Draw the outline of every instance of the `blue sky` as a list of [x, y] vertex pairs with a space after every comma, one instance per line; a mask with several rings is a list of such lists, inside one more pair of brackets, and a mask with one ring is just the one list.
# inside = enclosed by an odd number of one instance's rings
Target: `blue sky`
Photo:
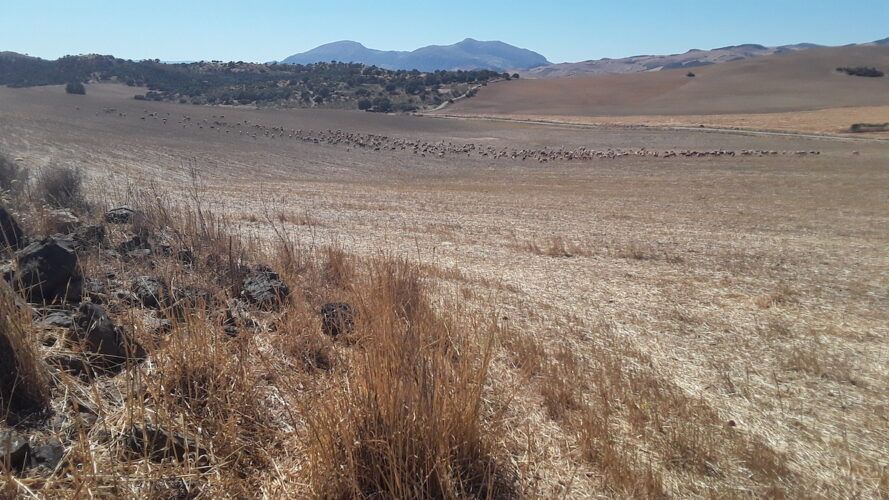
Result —
[[450, 44], [468, 37], [484, 40], [497, 39], [540, 52], [554, 62], [644, 54], [683, 52], [691, 48], [708, 48], [741, 43], [782, 44], [809, 42], [835, 45], [889, 38], [889, 0], [629, 0], [619, 1], [549, 0], [336, 1], [268, 0], [236, 1], [157, 0], [136, 2], [103, 0], [0, 0], [0, 48], [52, 59], [66, 54], [99, 53], [134, 59], [268, 61], [280, 59], [330, 41], [351, 39], [379, 49], [411, 49], [430, 44]]

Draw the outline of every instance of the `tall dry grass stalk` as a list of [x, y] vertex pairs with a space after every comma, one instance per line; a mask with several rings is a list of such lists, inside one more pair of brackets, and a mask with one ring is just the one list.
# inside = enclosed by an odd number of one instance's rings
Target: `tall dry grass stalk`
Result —
[[479, 337], [479, 325], [465, 324], [456, 309], [448, 308], [448, 315], [437, 314], [430, 302], [429, 293], [415, 266], [401, 259], [377, 259], [355, 286], [361, 297], [356, 335], [361, 350], [353, 355], [353, 364], [343, 383], [316, 403], [321, 406], [309, 415], [308, 468], [313, 493], [320, 496], [359, 497], [382, 495], [387, 498], [498, 498], [510, 496], [512, 485], [508, 472], [496, 460], [492, 441], [483, 422], [483, 392], [491, 355], [492, 337]]
[[43, 412], [49, 408], [49, 378], [38, 351], [38, 342], [34, 335], [30, 325], [31, 319], [26, 309], [17, 300], [11, 288], [4, 282], [0, 282], [0, 414], [5, 420], [14, 422], [31, 414]]

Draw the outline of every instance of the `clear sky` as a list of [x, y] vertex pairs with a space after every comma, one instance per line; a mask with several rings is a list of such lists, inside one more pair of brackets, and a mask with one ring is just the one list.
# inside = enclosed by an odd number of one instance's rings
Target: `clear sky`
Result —
[[328, 42], [351, 38], [375, 49], [404, 50], [431, 44], [450, 44], [468, 37], [484, 40], [500, 40], [543, 53], [553, 62], [576, 61], [606, 57], [683, 52], [691, 48], [707, 48], [744, 43], [773, 45], [807, 42], [835, 45], [870, 41], [889, 37], [889, 0], [445, 0], [433, 1], [411, 0], [249, 0], [153, 0], [134, 2], [123, 0], [0, 0], [0, 50], [9, 50], [47, 58], [69, 54], [98, 53], [133, 59], [154, 58], [169, 61], [194, 60], [229, 60], [262, 61], [278, 60]]

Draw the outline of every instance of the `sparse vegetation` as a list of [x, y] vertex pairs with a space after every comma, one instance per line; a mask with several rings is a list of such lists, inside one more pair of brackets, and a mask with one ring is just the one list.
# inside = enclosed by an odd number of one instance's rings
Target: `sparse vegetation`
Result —
[[407, 104], [413, 96], [434, 105], [441, 104], [440, 90], [501, 79], [505, 75], [489, 70], [420, 72], [416, 71], [391, 71], [372, 66], [337, 62], [300, 65], [210, 61], [184, 64], [164, 64], [157, 60], [133, 61], [106, 56], [90, 55], [86, 56], [67, 56], [54, 61], [23, 57], [0, 57], [0, 85], [19, 87], [65, 84], [68, 93], [84, 94], [85, 90], [82, 81], [117, 82], [136, 87], [147, 87], [147, 91], [136, 96], [140, 100], [233, 105], [275, 105], [297, 107], [356, 107], [359, 100], [373, 96], [397, 101], [399, 111], [417, 108]]
[[14, 194], [20, 192], [25, 186], [28, 176], [27, 170], [17, 162], [7, 156], [0, 153], [0, 191], [3, 191]]
[[[78, 250], [79, 268], [94, 283], [114, 269], [125, 282], [158, 283], [150, 301], [125, 299], [123, 292], [84, 290], [84, 305], [75, 306], [73, 329], [39, 327], [15, 305], [10, 287], [0, 283], [0, 355], [4, 368], [0, 398], [10, 422], [54, 408], [67, 433], [62, 447], [67, 469], [43, 469], [28, 460], [17, 473], [35, 490], [52, 497], [80, 486], [115, 496], [168, 495], [180, 488], [199, 495], [252, 496], [259, 487], [278, 497], [351, 496], [504, 498], [514, 496], [515, 476], [488, 428], [497, 422], [483, 415], [493, 339], [478, 316], [457, 304], [435, 305], [430, 284], [413, 263], [393, 257], [357, 259], [333, 247], [316, 253], [296, 246], [284, 228], [293, 221], [291, 216], [265, 217], [280, 237], [277, 246], [260, 250], [242, 238], [198, 196], [181, 205], [148, 189], [133, 191], [134, 218], [105, 217], [112, 244], [122, 253], [115, 257], [96, 242]], [[256, 292], [257, 282], [245, 278], [255, 272], [257, 260], [271, 262], [287, 282], [301, 284], [301, 293], [278, 297], [270, 307], [252, 307], [236, 298]], [[36, 186], [48, 201], [67, 206], [82, 194], [77, 171], [58, 169], [43, 172]], [[317, 308], [332, 296], [354, 304], [355, 320], [340, 324], [339, 338], [326, 337], [320, 330]], [[113, 398], [98, 388], [118, 383], [122, 398]], [[290, 439], [298, 439], [303, 456], [288, 452]], [[165, 323], [163, 334], [142, 325]], [[95, 311], [87, 323], [79, 319], [84, 310]], [[108, 364], [109, 356], [122, 356], [125, 363]], [[39, 419], [18, 432], [45, 426]], [[184, 250], [162, 250], [161, 240]], [[144, 242], [133, 248], [132, 231]], [[267, 476], [274, 468], [289, 478]], [[39, 341], [41, 332], [54, 342]], [[121, 347], [109, 348], [112, 337]]]
[[79, 82], [70, 82], [66, 84], [65, 91], [69, 94], [82, 95], [86, 94], [85, 86]]
[[50, 166], [40, 171], [35, 181], [35, 190], [37, 195], [48, 205], [58, 208], [74, 208], [83, 209], [87, 205], [83, 191], [84, 174], [81, 168], [65, 166]]
[[885, 123], [858, 123], [854, 124], [850, 127], [850, 131], [854, 133], [882, 132], [889, 131], [889, 122]]
[[884, 77], [884, 72], [876, 68], [873, 67], [861, 66], [858, 67], [838, 67], [836, 72], [841, 72], [846, 74], [850, 76], [869, 77]]

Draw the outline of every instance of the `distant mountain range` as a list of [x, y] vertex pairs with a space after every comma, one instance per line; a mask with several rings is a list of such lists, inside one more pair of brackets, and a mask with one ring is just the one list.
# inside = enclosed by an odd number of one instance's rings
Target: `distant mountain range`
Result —
[[434, 45], [420, 48], [413, 51], [385, 51], [368, 48], [358, 42], [350, 41], [341, 41], [323, 45], [309, 51], [288, 57], [281, 62], [287, 64], [308, 64], [333, 61], [362, 63], [392, 70], [417, 70], [426, 72], [438, 70], [464, 70], [485, 69], [499, 71], [526, 70], [551, 64], [545, 57], [533, 51], [516, 47], [500, 41], [480, 41], [468, 38], [458, 43], [444, 46]]
[[[523, 77], [532, 78], [560, 78], [585, 75], [634, 73], [675, 69], [692, 68], [776, 54], [787, 53], [825, 47], [821, 45], [806, 43], [773, 47], [768, 47], [756, 44], [735, 45], [708, 50], [693, 49], [683, 54], [663, 55], [643, 55], [617, 59], [606, 58], [573, 63], [563, 63], [546, 65], [520, 71]], [[859, 45], [889, 45], [889, 38]]]

